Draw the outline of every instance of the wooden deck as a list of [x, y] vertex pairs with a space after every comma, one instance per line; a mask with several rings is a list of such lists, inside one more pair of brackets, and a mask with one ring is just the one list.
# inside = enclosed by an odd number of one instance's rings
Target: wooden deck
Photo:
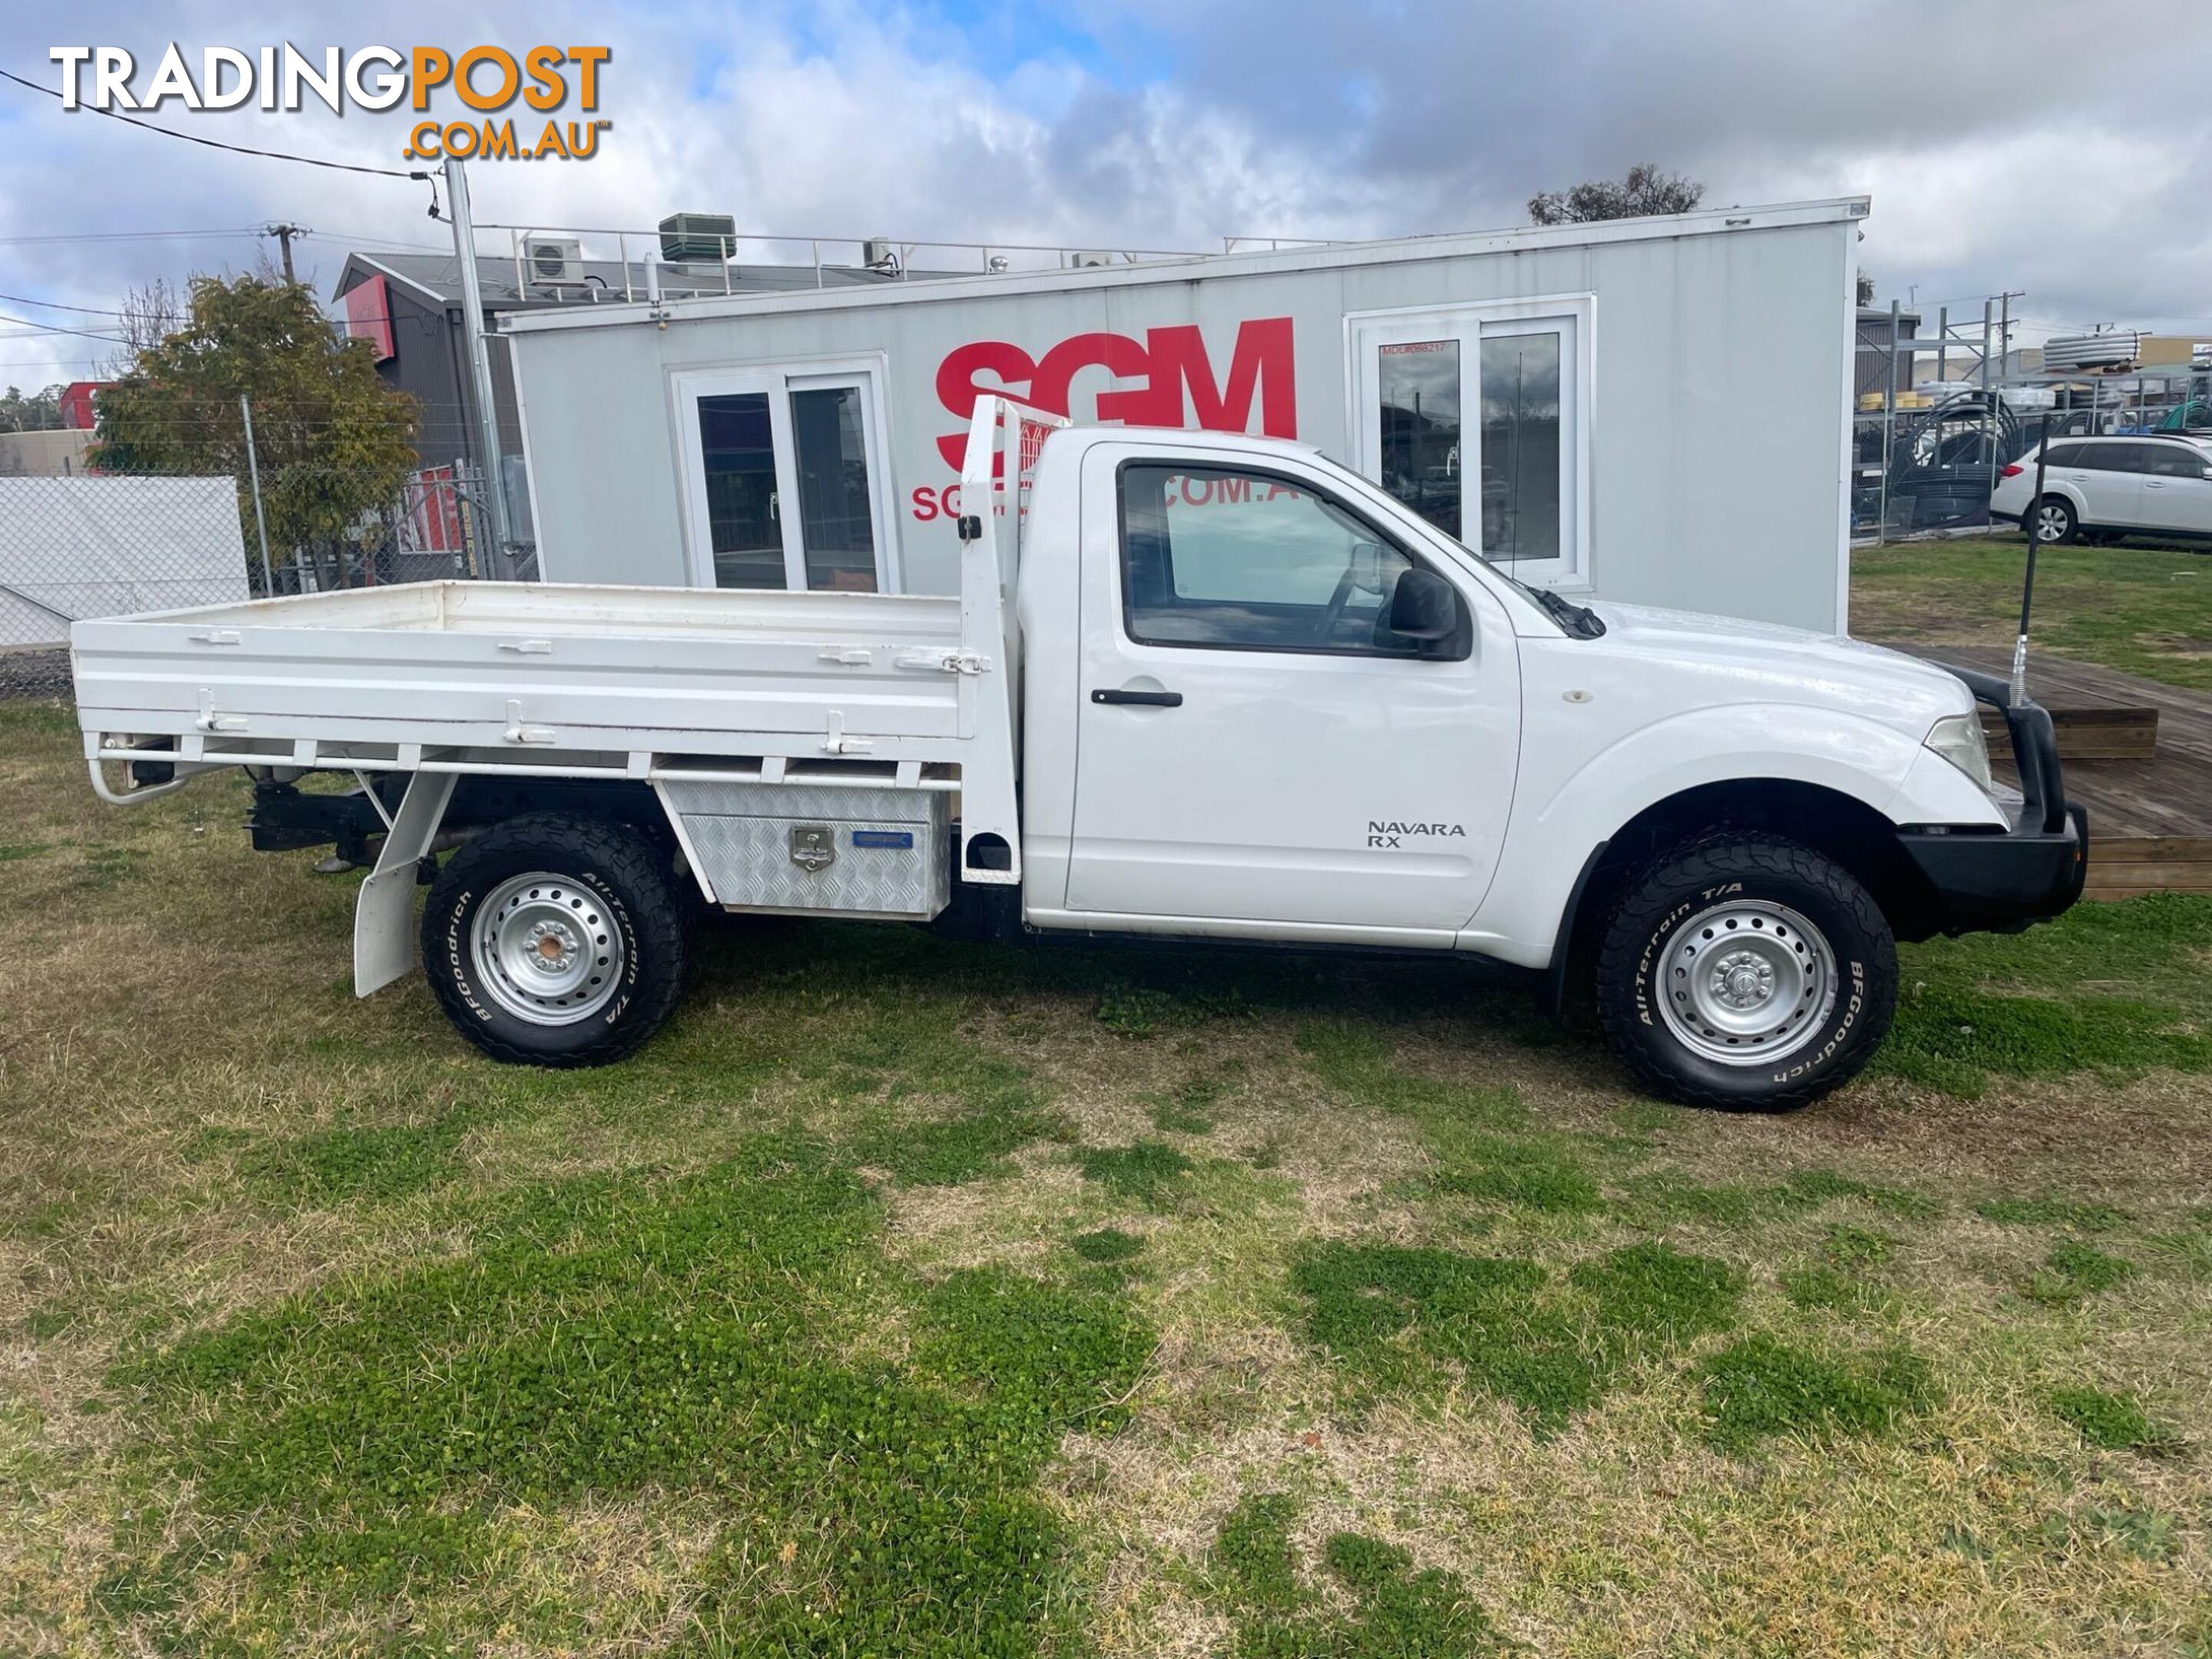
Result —
[[[2106, 668], [2031, 652], [2028, 678], [2030, 694], [2052, 713], [2059, 736], [2067, 794], [2088, 810], [2091, 852], [2087, 895], [2114, 899], [2150, 890], [2212, 894], [2212, 695], [2168, 686]], [[2003, 676], [2009, 674], [2009, 652], [1988, 647], [1907, 647], [1916, 654]], [[2002, 744], [1992, 747], [2001, 772], [2017, 781]], [[2141, 754], [2145, 732], [2155, 733], [2148, 759], [2124, 757]]]

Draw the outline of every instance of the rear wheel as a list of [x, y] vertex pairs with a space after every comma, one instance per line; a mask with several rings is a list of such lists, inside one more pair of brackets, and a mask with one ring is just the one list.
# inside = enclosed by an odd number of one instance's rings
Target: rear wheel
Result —
[[688, 921], [665, 858], [634, 830], [601, 820], [548, 815], [516, 818], [491, 830], [456, 853], [434, 883], [422, 918], [422, 957], [433, 990], [458, 1030], [480, 1050], [502, 1061], [564, 1067], [607, 1064], [633, 1053], [666, 1020], [683, 988], [688, 954]]
[[2078, 519], [2070, 503], [2063, 497], [2047, 495], [2036, 505], [2032, 515], [2035, 540], [2041, 544], [2063, 544], [2073, 542], [2079, 532]]
[[1850, 1080], [1878, 1048], [1893, 1015], [1896, 970], [1893, 936], [1875, 901], [1847, 871], [1816, 851], [1777, 836], [1746, 833], [1708, 839], [1662, 854], [1633, 878], [1601, 941], [1597, 973], [1597, 1007], [1612, 1047], [1644, 1088], [1669, 1099], [1735, 1110], [1785, 1110], [1804, 1104]]

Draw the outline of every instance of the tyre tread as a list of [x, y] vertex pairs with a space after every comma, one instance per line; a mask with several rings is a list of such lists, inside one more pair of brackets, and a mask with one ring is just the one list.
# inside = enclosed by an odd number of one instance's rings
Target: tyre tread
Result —
[[[1869, 966], [1869, 986], [1879, 983], [1856, 1038], [1834, 1063], [1755, 1099], [1723, 1091], [1666, 1064], [1641, 1037], [1642, 1024], [1635, 1013], [1633, 963], [1658, 911], [1685, 890], [1693, 891], [1759, 872], [1812, 885], [1844, 908], [1869, 937], [1886, 943], [1891, 937], [1887, 921], [1864, 887], [1832, 859], [1797, 842], [1762, 831], [1723, 830], [1696, 837], [1656, 854], [1635, 873], [1602, 937], [1596, 969], [1596, 1002], [1601, 1022], [1614, 1053], [1645, 1090], [1687, 1104], [1726, 1110], [1788, 1111], [1808, 1103], [1849, 1081], [1866, 1063], [1887, 1033], [1893, 1018], [1896, 975], [1893, 957]], [[1652, 897], [1663, 876], [1668, 891]]]
[[[679, 1000], [688, 977], [690, 923], [672, 878], [658, 866], [656, 849], [612, 820], [560, 814], [532, 814], [500, 823], [470, 842], [447, 861], [432, 887], [421, 919], [422, 958], [433, 991], [454, 1028], [480, 1051], [501, 1063], [568, 1069], [607, 1065], [629, 1056], [659, 1030]], [[485, 1025], [453, 988], [440, 966], [436, 950], [444, 920], [459, 890], [474, 880], [476, 870], [524, 848], [554, 868], [603, 869], [624, 888], [623, 902], [629, 910], [637, 948], [674, 951], [673, 972], [641, 975], [639, 990], [621, 1023], [590, 1044], [571, 1050], [549, 1052], [516, 1045]]]

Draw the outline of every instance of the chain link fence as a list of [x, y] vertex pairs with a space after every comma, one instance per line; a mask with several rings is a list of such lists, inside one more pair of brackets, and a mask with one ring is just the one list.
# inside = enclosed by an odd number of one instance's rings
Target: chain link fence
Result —
[[[62, 458], [60, 471], [47, 476], [0, 476], [0, 698], [68, 697], [71, 690], [67, 642], [76, 620], [243, 601], [262, 597], [438, 580], [535, 580], [534, 550], [525, 542], [495, 547], [482, 471], [464, 460], [423, 464], [399, 478], [307, 464], [272, 471], [181, 475], [108, 469], [88, 446]], [[333, 533], [288, 538], [258, 496], [276, 497], [344, 502], [343, 527]], [[504, 477], [513, 525], [528, 521], [511, 510], [523, 489], [516, 465]]]

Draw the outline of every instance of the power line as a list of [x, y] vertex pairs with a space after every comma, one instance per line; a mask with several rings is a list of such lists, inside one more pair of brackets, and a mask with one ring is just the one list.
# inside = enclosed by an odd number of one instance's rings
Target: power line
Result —
[[128, 313], [112, 309], [87, 307], [39, 300], [27, 296], [0, 294], [0, 301], [25, 304], [44, 308], [87, 314], [121, 318]]
[[[332, 170], [406, 179], [426, 179], [427, 173], [342, 162], [289, 153], [232, 144], [146, 122], [115, 111], [82, 105], [94, 112], [146, 131], [210, 148], [265, 159], [276, 159]], [[1, 69], [0, 77], [28, 89], [60, 100], [64, 96], [60, 91]]]
[[258, 226], [198, 230], [59, 234], [29, 235], [0, 236], [0, 245], [12, 246], [61, 243], [112, 242], [172, 240], [210, 240], [242, 237], [259, 239], [262, 234]]
[[97, 340], [120, 343], [120, 337], [111, 333], [95, 333], [55, 325], [42, 324], [31, 319], [0, 314], [0, 323], [16, 325], [39, 332], [64, 334]]
[[[88, 315], [122, 319], [131, 317], [132, 313], [110, 308], [88, 307], [43, 301], [31, 297], [0, 293], [0, 302], [11, 302]], [[380, 314], [342, 319], [365, 325], [407, 321], [411, 319], [394, 313]], [[55, 331], [59, 326], [24, 319], [27, 328], [41, 332]], [[0, 340], [12, 337], [0, 333]]]

